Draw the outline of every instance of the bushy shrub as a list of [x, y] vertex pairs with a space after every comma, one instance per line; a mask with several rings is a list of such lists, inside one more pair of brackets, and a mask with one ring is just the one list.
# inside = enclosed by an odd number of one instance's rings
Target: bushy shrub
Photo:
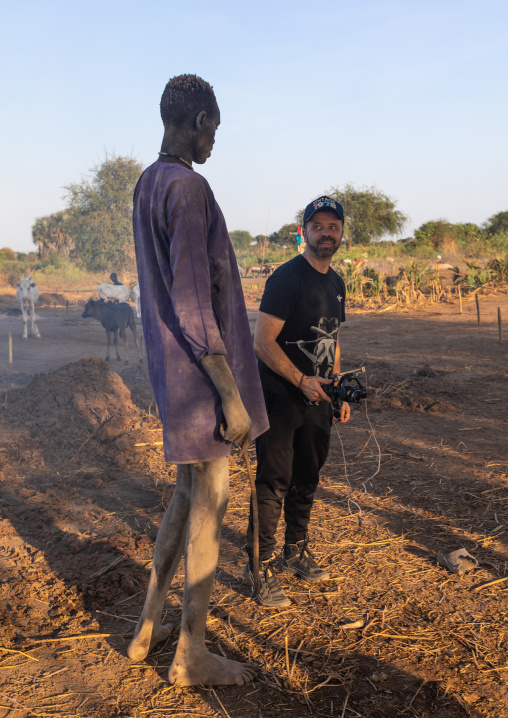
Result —
[[466, 269], [463, 271], [457, 266], [453, 268], [453, 283], [460, 286], [469, 291], [477, 289], [489, 283], [493, 278], [493, 272], [491, 268], [487, 267], [483, 267], [478, 263], [472, 260], [463, 259], [466, 265]]
[[363, 271], [362, 287], [363, 295], [369, 297], [379, 297], [383, 288], [383, 282], [378, 272], [371, 268], [364, 268]]
[[16, 261], [18, 258], [17, 253], [11, 249], [7, 247], [3, 247], [5, 248], [0, 249], [0, 262], [11, 261]]
[[498, 283], [503, 284], [508, 284], [508, 255], [503, 258], [497, 257], [490, 260], [487, 265], [487, 269], [491, 272], [493, 280]]
[[412, 284], [416, 290], [420, 291], [424, 294], [430, 281], [434, 280], [434, 272], [429, 264], [420, 265], [417, 261], [413, 261], [404, 266], [399, 268], [398, 280], [405, 280], [408, 284]]

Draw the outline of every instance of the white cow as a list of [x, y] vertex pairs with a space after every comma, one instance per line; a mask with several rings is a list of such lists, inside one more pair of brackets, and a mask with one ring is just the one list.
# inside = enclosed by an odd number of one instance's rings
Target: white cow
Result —
[[116, 301], [121, 302], [127, 302], [131, 295], [132, 291], [124, 285], [116, 285], [104, 283], [99, 285], [98, 285], [96, 289], [99, 299]]
[[136, 316], [139, 318], [141, 317], [140, 292], [139, 284], [137, 285], [136, 285], [132, 288], [132, 292], [134, 300], [136, 312]]
[[20, 304], [24, 323], [23, 339], [27, 340], [27, 327], [28, 315], [30, 314], [31, 319], [32, 333], [39, 339], [41, 336], [36, 323], [35, 310], [35, 305], [39, 298], [39, 291], [36, 285], [30, 277], [25, 277], [17, 283], [16, 298]]

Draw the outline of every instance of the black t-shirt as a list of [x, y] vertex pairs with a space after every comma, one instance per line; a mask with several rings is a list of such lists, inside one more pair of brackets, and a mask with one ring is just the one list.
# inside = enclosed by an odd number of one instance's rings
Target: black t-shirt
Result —
[[[341, 277], [331, 268], [324, 274], [314, 269], [301, 254], [277, 269], [267, 280], [259, 311], [283, 319], [285, 323], [277, 339], [279, 345], [294, 365], [306, 375], [314, 375], [327, 378], [332, 374], [335, 355], [335, 349], [340, 322], [345, 322], [345, 286]], [[259, 370], [263, 388], [268, 391], [287, 394], [304, 401], [303, 393], [290, 382], [271, 370], [263, 361], [259, 360]]]

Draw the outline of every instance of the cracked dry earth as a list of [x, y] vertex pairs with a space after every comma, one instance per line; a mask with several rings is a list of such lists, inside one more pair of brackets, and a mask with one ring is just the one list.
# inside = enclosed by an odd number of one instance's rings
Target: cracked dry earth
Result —
[[[221, 554], [206, 628], [210, 650], [259, 664], [258, 678], [249, 686], [217, 689], [171, 687], [166, 680], [178, 636], [183, 566], [166, 603], [166, 619], [175, 625], [170, 639], [141, 664], [131, 664], [126, 655], [128, 641], [142, 606], [157, 528], [174, 487], [175, 469], [162, 461], [160, 426], [145, 369], [140, 365], [112, 366], [88, 355], [104, 349], [102, 333], [47, 312], [43, 342], [15, 343], [18, 368], [0, 364], [0, 564], [1, 568], [0, 717], [50, 716], [96, 718], [162, 716], [272, 717], [335, 716], [342, 718], [508, 716], [508, 611], [507, 344], [497, 342], [496, 307], [508, 316], [505, 296], [482, 300], [482, 323], [479, 328], [470, 302], [461, 316], [454, 305], [435, 305], [431, 312], [350, 313], [341, 333], [343, 368], [366, 366], [369, 390], [368, 406], [354, 406], [350, 424], [332, 430], [332, 444], [313, 513], [311, 537], [318, 560], [330, 571], [331, 580], [313, 587], [285, 575], [280, 580], [294, 603], [282, 612], [269, 611], [253, 603], [242, 579], [244, 538], [249, 492], [245, 467], [237, 454], [231, 457], [231, 498], [222, 534]], [[479, 560], [479, 567], [460, 578], [437, 564], [435, 553], [465, 547]], [[1, 346], [10, 325], [0, 323]]]

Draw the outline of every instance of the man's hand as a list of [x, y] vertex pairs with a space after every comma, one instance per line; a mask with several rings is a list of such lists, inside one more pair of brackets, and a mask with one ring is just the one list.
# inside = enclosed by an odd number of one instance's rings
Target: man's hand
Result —
[[321, 377], [304, 375], [300, 384], [300, 388], [308, 400], [313, 401], [326, 401], [331, 404], [331, 398], [325, 393], [321, 387], [323, 385], [332, 384], [332, 379], [325, 379]]
[[245, 454], [249, 447], [251, 439], [251, 421], [239, 396], [229, 402], [223, 402], [222, 407], [225, 419], [225, 426], [221, 426], [221, 434], [225, 440], [229, 441], [239, 446], [241, 454]]
[[341, 423], [345, 423], [349, 420], [350, 416], [350, 407], [348, 403], [344, 401], [342, 405], [340, 413], [340, 418], [337, 420]]
[[201, 360], [201, 364], [209, 376], [220, 396], [226, 425], [220, 429], [222, 437], [226, 440], [239, 445], [242, 455], [246, 452], [250, 444], [251, 428], [251, 421], [245, 409], [233, 376], [224, 356], [220, 355], [205, 355]]

